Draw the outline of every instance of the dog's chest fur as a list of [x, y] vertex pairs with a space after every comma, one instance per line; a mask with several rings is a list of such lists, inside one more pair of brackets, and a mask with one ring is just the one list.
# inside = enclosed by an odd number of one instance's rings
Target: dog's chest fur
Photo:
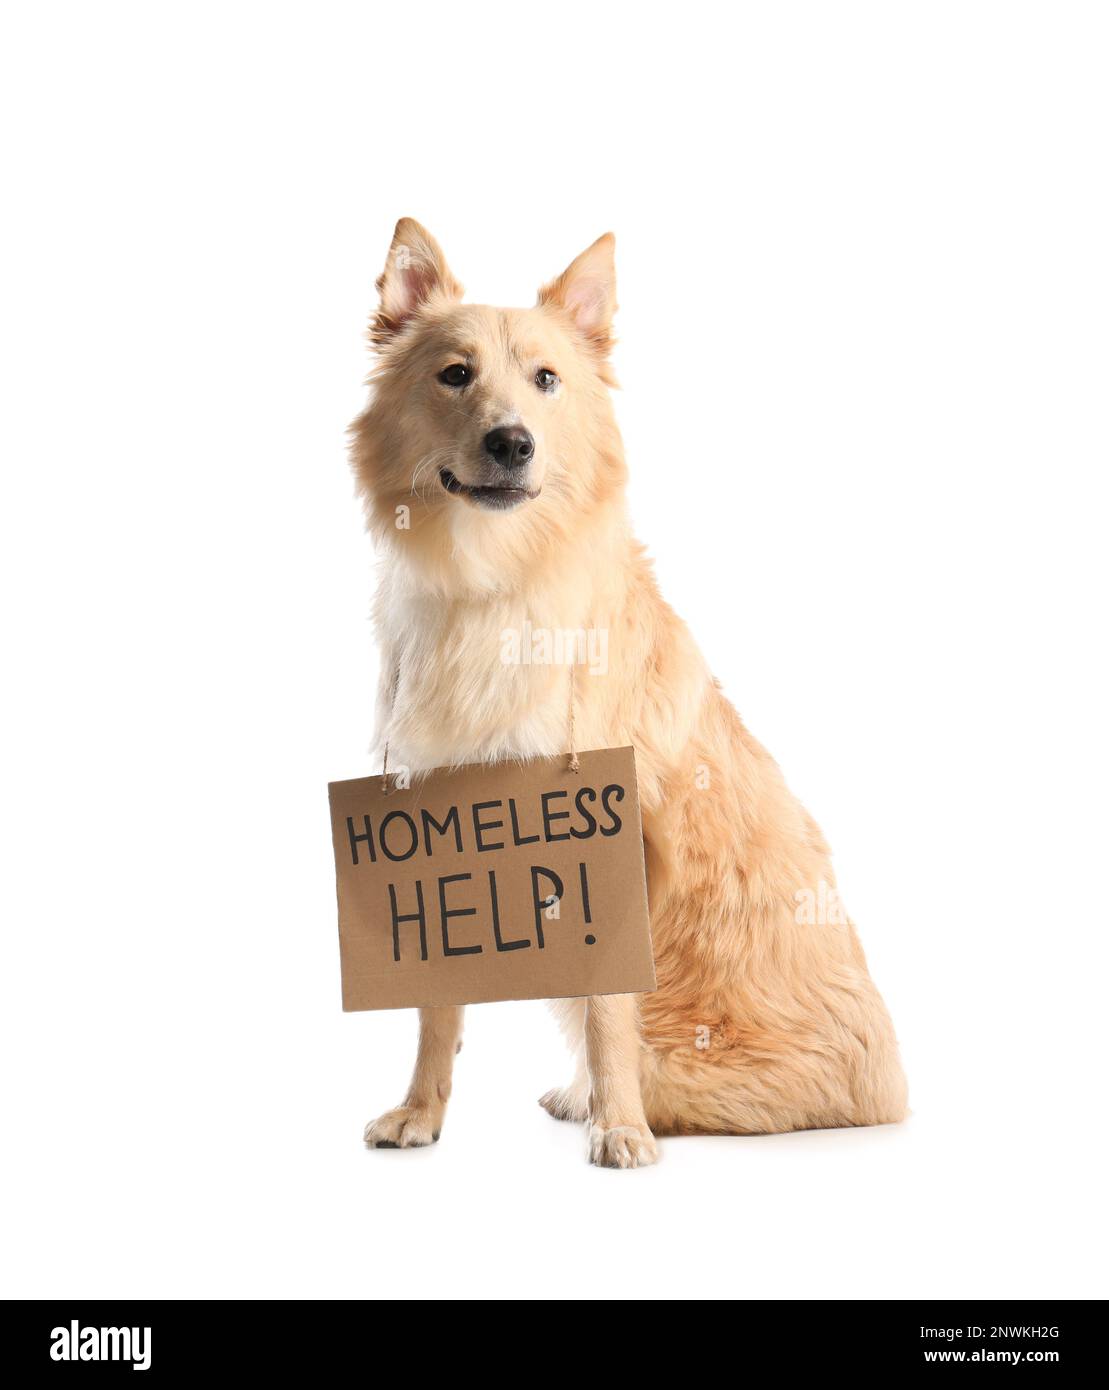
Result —
[[[531, 635], [536, 624], [535, 613], [551, 614], [549, 602], [524, 593], [490, 595], [471, 599], [446, 599], [393, 580], [383, 586], [377, 605], [377, 621], [384, 661], [379, 726], [390, 745], [390, 762], [416, 772], [452, 764], [554, 755], [569, 747], [570, 669], [565, 663], [532, 659]], [[579, 626], [581, 619], [560, 618], [567, 628]]]

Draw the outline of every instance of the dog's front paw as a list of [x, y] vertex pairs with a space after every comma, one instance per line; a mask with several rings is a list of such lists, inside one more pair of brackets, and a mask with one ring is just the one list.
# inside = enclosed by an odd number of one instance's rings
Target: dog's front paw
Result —
[[657, 1161], [658, 1151], [656, 1140], [646, 1125], [619, 1125], [606, 1128], [594, 1123], [590, 1129], [589, 1152], [590, 1162], [600, 1166], [626, 1168], [649, 1166]]
[[397, 1148], [422, 1147], [438, 1141], [443, 1113], [434, 1113], [430, 1108], [402, 1106], [387, 1112], [366, 1126], [363, 1137], [368, 1146], [382, 1149]]

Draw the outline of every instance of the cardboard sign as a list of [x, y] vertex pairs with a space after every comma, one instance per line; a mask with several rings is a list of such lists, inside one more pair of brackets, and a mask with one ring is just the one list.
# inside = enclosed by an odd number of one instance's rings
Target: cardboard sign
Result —
[[655, 984], [647, 905], [641, 821], [632, 748], [583, 752], [578, 772], [568, 770], [566, 757], [435, 770], [408, 787], [383, 791], [381, 777], [334, 782], [329, 789], [337, 877], [343, 1008], [350, 1010], [651, 991]]

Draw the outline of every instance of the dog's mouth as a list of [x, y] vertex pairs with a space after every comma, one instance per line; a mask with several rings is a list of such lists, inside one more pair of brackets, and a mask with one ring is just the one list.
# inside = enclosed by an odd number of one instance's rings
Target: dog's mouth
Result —
[[508, 485], [502, 486], [476, 486], [464, 484], [448, 469], [440, 469], [439, 478], [442, 486], [450, 493], [464, 497], [482, 507], [492, 510], [509, 510], [527, 501], [533, 500], [540, 494], [538, 489], [533, 491], [522, 487]]

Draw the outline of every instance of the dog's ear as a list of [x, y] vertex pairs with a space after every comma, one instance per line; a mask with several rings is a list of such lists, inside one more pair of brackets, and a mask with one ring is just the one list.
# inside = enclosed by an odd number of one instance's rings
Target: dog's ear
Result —
[[385, 268], [375, 284], [380, 296], [379, 306], [371, 326], [371, 339], [378, 347], [387, 345], [417, 310], [436, 295], [461, 300], [463, 288], [450, 271], [442, 251], [435, 239], [421, 224], [411, 218], [403, 218], [397, 223]]
[[611, 334], [612, 319], [616, 309], [614, 252], [615, 240], [613, 233], [606, 233], [576, 258], [560, 276], [540, 289], [538, 301], [540, 305], [563, 310], [569, 315], [575, 326], [601, 355], [607, 353], [614, 341]]

